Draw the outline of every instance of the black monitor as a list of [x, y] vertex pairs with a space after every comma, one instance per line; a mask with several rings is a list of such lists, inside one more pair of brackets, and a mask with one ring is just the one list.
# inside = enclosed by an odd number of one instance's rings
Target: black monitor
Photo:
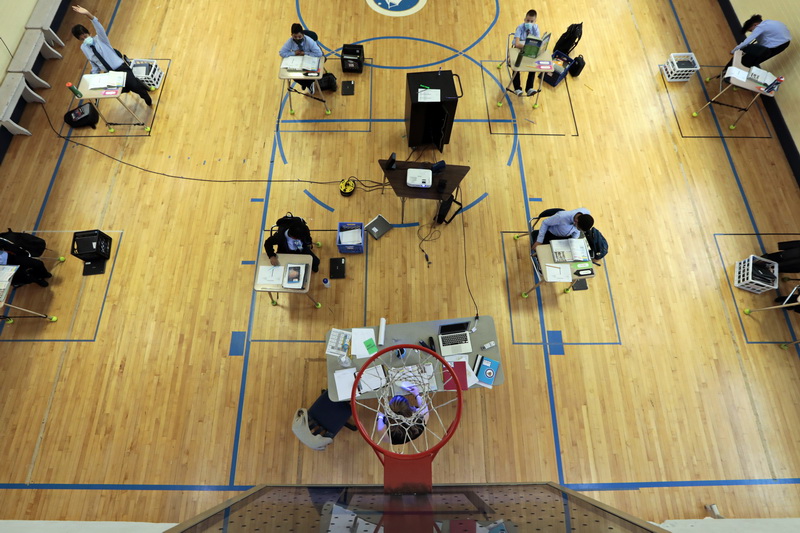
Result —
[[396, 169], [396, 153], [393, 152], [388, 159], [386, 163], [386, 170], [392, 170]]

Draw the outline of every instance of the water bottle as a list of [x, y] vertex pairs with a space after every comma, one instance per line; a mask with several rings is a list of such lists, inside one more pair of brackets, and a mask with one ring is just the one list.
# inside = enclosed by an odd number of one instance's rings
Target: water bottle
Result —
[[322, 282], [325, 288], [330, 288], [331, 286], [330, 280], [328, 278], [324, 278], [323, 277]]
[[521, 63], [524, 56], [524, 55], [522, 50], [519, 50], [518, 56], [515, 63], [515, 67], [519, 67]]
[[83, 96], [81, 92], [70, 82], [66, 82], [66, 87], [78, 98], [82, 98]]

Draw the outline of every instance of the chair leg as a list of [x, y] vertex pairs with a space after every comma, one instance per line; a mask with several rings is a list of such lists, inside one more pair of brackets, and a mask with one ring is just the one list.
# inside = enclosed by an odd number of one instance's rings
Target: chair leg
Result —
[[345, 425], [343, 426], [352, 431], [357, 431], [357, 430], [356, 426], [348, 422], [344, 424]]

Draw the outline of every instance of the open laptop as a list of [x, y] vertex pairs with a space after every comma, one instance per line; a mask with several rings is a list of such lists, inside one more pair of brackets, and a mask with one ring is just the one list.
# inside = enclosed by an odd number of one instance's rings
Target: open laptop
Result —
[[439, 353], [444, 357], [457, 354], [472, 353], [472, 345], [470, 339], [469, 326], [469, 322], [458, 323], [445, 325], [440, 326], [439, 335]]

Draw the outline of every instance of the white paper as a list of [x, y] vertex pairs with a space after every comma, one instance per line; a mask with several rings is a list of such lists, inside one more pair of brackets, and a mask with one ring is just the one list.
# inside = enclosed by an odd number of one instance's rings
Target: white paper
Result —
[[418, 102], [440, 102], [441, 98], [440, 93], [441, 93], [440, 89], [434, 89], [418, 88]]
[[391, 381], [395, 384], [395, 394], [405, 394], [408, 392], [400, 388], [399, 383], [407, 382], [418, 387], [423, 391], [426, 390], [433, 391], [438, 389], [434, 375], [433, 365], [430, 362], [423, 365], [418, 365], [390, 368], [389, 371]]
[[0, 267], [0, 282], [10, 282], [14, 274], [19, 267], [16, 265], [4, 265]]
[[572, 277], [571, 266], [568, 264], [551, 264], [547, 263], [545, 267], [544, 277], [547, 282], [568, 282], [572, 281]]
[[359, 382], [359, 393], [361, 394], [373, 391], [379, 389], [384, 386], [387, 382], [385, 371], [382, 366], [372, 366], [364, 370], [364, 371]]
[[122, 87], [125, 82], [125, 78], [126, 74], [123, 72], [112, 71], [107, 73], [95, 74], [89, 74], [85, 75], [86, 81], [89, 89], [101, 89], [118, 87]]
[[352, 388], [355, 382], [355, 369], [351, 368], [346, 368], [344, 369], [336, 370], [334, 373], [334, 379], [336, 386], [337, 394], [340, 400], [348, 400], [351, 398]]
[[257, 274], [256, 284], [261, 285], [269, 284], [278, 285], [282, 284], [284, 268], [283, 266], [260, 265]]
[[742, 82], [747, 82], [748, 73], [747, 71], [731, 66], [726, 71], [725, 78], [733, 78], [738, 80]]
[[339, 233], [339, 240], [340, 244], [352, 245], [353, 244], [361, 244], [361, 229], [352, 229], [350, 230], [344, 230]]
[[371, 328], [352, 328], [352, 337], [351, 352], [355, 358], [368, 358], [370, 355], [364, 343], [366, 341], [370, 339], [375, 340], [374, 330]]

